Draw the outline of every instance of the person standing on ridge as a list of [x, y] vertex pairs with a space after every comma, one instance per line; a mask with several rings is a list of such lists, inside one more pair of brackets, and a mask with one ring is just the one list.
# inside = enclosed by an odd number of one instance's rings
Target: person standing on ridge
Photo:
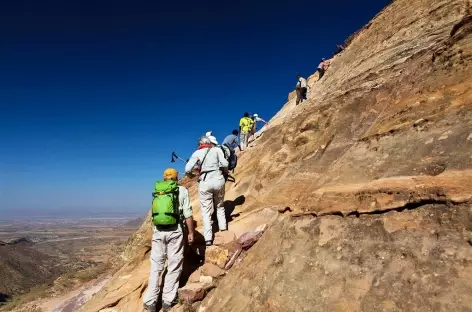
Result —
[[306, 95], [307, 95], [307, 80], [299, 75], [297, 75], [297, 79], [298, 79], [296, 86], [296, 105], [297, 105], [307, 99]]
[[169, 168], [164, 171], [164, 180], [156, 182], [153, 195], [152, 212], [153, 230], [151, 254], [150, 259], [151, 263], [148, 287], [143, 297], [143, 304], [146, 311], [153, 312], [157, 312], [158, 300], [160, 290], [159, 279], [164, 269], [164, 265], [167, 255], [167, 273], [165, 276], [162, 297], [162, 311], [169, 311], [176, 300], [180, 277], [182, 272], [183, 265], [184, 245], [184, 232], [183, 223], [184, 219], [188, 230], [188, 241], [191, 245], [194, 240], [194, 225], [193, 214], [190, 202], [188, 191], [185, 187], [178, 185], [178, 174], [175, 169]]
[[246, 149], [248, 142], [250, 133], [252, 129], [254, 121], [251, 119], [249, 113], [246, 112], [242, 118], [241, 117], [239, 125], [240, 135], [240, 143], [241, 151], [243, 151]]
[[241, 150], [240, 143], [238, 136], [239, 133], [237, 129], [233, 130], [231, 134], [225, 137], [223, 141], [222, 145], [227, 147], [230, 151], [230, 155], [229, 162], [230, 162], [229, 167], [234, 169], [237, 165], [237, 157], [235, 153], [236, 148], [240, 148], [238, 149]]
[[198, 146], [198, 150], [193, 153], [185, 167], [185, 171], [187, 175], [192, 176], [195, 165], [199, 164], [199, 173], [198, 178], [199, 188], [199, 195], [205, 241], [207, 246], [211, 246], [213, 242], [213, 237], [211, 219], [212, 210], [216, 209], [219, 231], [227, 231], [227, 225], [224, 205], [225, 181], [224, 175], [228, 176], [228, 163], [221, 149], [212, 145], [217, 141], [212, 143], [209, 137], [204, 136], [199, 139]]

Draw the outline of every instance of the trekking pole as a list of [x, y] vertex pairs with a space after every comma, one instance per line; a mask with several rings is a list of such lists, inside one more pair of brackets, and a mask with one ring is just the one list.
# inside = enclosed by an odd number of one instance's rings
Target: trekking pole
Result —
[[178, 156], [175, 152], [172, 152], [172, 155], [171, 162], [175, 162], [176, 160], [177, 159], [178, 159], [184, 162], [185, 163], [189, 162], [187, 161], [186, 161]]

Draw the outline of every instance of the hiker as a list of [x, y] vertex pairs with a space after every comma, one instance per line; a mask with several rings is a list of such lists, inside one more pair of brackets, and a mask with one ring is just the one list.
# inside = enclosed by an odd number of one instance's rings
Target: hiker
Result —
[[198, 183], [199, 181], [199, 195], [204, 235], [206, 246], [211, 246], [213, 242], [213, 237], [211, 219], [212, 209], [216, 210], [218, 225], [220, 231], [227, 231], [227, 225], [224, 206], [223, 204], [225, 189], [225, 180], [224, 175], [228, 175], [228, 162], [225, 158], [223, 152], [220, 148], [215, 148], [213, 144], [208, 137], [204, 136], [199, 139], [199, 145], [198, 150], [193, 153], [185, 167], [185, 172], [192, 177], [195, 165], [199, 166]]
[[333, 56], [334, 56], [340, 53], [345, 49], [343, 45], [337, 44], [336, 43], [336, 48], [333, 54]]
[[228, 169], [233, 171], [237, 164], [237, 157], [235, 153], [236, 148], [240, 148], [238, 149], [241, 150], [240, 141], [238, 137], [239, 132], [236, 129], [231, 132], [233, 133], [229, 135], [223, 140], [222, 145], [227, 147], [228, 148], [230, 152]]
[[299, 75], [297, 75], [297, 79], [298, 79], [296, 86], [296, 105], [297, 105], [307, 99], [306, 95], [307, 93], [307, 84], [306, 79], [302, 77]]
[[325, 58], [322, 58], [322, 59], [317, 69], [317, 70], [319, 74], [319, 80], [324, 76], [325, 72], [328, 68], [330, 64]]
[[237, 129], [234, 129], [230, 135], [226, 136], [222, 143], [224, 145], [234, 151], [238, 148], [241, 150], [240, 144], [240, 140], [238, 136], [239, 133]]
[[268, 125], [268, 123], [264, 120], [257, 115], [259, 114], [253, 114], [252, 118], [254, 123], [253, 126], [251, 133], [252, 139], [253, 142], [256, 138], [257, 128], [257, 122], [262, 122], [266, 125]]
[[249, 113], [246, 112], [242, 118], [241, 117], [239, 125], [240, 135], [240, 143], [241, 151], [243, 151], [246, 149], [248, 142], [250, 133], [252, 129], [254, 121], [251, 119]]
[[151, 261], [150, 273], [147, 290], [143, 297], [143, 302], [145, 310], [151, 312], [156, 312], [157, 310], [160, 287], [159, 281], [167, 256], [167, 274], [165, 275], [162, 296], [162, 311], [169, 311], [176, 301], [178, 287], [183, 265], [184, 241], [184, 220], [188, 231], [188, 241], [191, 245], [194, 241], [194, 225], [193, 214], [190, 202], [188, 190], [184, 187], [178, 185], [178, 174], [175, 169], [169, 168], [164, 171], [164, 180], [156, 182], [153, 195], [152, 210], [153, 231], [150, 261]]

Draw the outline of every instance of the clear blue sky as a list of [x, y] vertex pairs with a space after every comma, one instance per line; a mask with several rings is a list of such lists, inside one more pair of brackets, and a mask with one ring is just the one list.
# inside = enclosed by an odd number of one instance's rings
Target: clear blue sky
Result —
[[[321, 57], [330, 56], [335, 46], [364, 25], [390, 1], [372, 0], [348, 1], [266, 1], [252, 0], [230, 1], [139, 1], [107, 0], [2, 1], [0, 12], [0, 211], [4, 213], [67, 211], [121, 211], [144, 212], [149, 206], [153, 183], [170, 164], [172, 150], [187, 158], [195, 148], [197, 137], [212, 129], [220, 141], [238, 125], [238, 120], [246, 110], [269, 120], [281, 107], [296, 82], [295, 74], [309, 75], [315, 71]], [[178, 164], [177, 169], [182, 170], [184, 164]]]

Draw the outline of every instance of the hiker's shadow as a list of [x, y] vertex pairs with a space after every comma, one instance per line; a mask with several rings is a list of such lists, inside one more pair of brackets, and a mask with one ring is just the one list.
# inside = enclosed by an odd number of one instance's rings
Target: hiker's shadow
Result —
[[239, 216], [239, 214], [233, 215], [234, 209], [235, 211], [236, 206], [240, 206], [240, 205], [244, 204], [246, 199], [244, 195], [240, 195], [235, 199], [231, 201], [232, 200], [228, 200], [224, 201], [224, 205], [226, 218], [227, 222], [231, 222], [233, 219], [233, 217], [235, 217]]
[[198, 269], [204, 262], [205, 248], [206, 250], [205, 244], [205, 240], [202, 234], [198, 231], [194, 231], [194, 242], [191, 246], [186, 242], [185, 246], [184, 255], [184, 260], [182, 273], [180, 281], [180, 287], [184, 286], [188, 281], [190, 275]]

